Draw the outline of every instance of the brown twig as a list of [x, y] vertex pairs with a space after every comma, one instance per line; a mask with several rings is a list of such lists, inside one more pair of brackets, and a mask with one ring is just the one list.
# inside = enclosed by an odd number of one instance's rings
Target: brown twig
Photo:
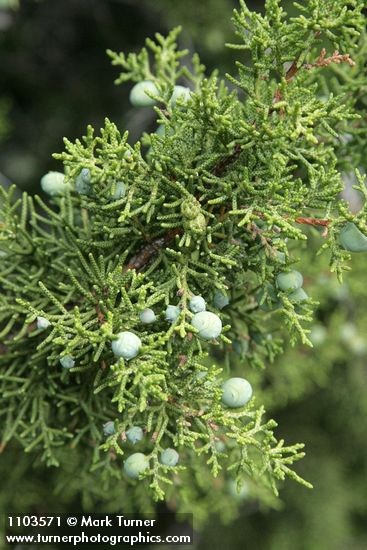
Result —
[[323, 48], [318, 59], [313, 63], [309, 64], [305, 64], [301, 67], [308, 70], [314, 68], [319, 68], [326, 67], [332, 63], [340, 64], [346, 62], [351, 66], [355, 66], [355, 62], [351, 59], [349, 54], [340, 54], [336, 49], [330, 57], [326, 57], [326, 50], [327, 49]]
[[287, 71], [285, 76], [286, 80], [287, 83], [292, 80], [292, 79], [297, 73], [299, 69], [298, 64], [297, 66], [298, 60], [295, 60], [291, 65]]
[[183, 367], [187, 361], [188, 360], [188, 356], [186, 355], [179, 355], [179, 362], [178, 367]]
[[[330, 224], [330, 220], [318, 218], [310, 217], [301, 217], [294, 218], [294, 222], [299, 224], [303, 224], [315, 226], [327, 226]], [[266, 219], [262, 212], [257, 211], [253, 211], [253, 213], [262, 219]], [[256, 233], [261, 233], [261, 230], [259, 228], [255, 228]], [[248, 208], [244, 206], [242, 207], [245, 211]], [[290, 216], [286, 215], [284, 217], [285, 219], [290, 218], [288, 217]]]
[[166, 247], [173, 241], [176, 236], [182, 233], [182, 228], [175, 228], [170, 230], [163, 236], [155, 239], [150, 242], [143, 247], [141, 251], [136, 254], [130, 261], [128, 265], [124, 268], [124, 272], [130, 269], [138, 270], [145, 266], [160, 250]]
[[215, 431], [217, 431], [219, 428], [219, 426], [212, 421], [210, 420], [208, 420], [208, 425]]
[[306, 217], [297, 217], [294, 221], [299, 224], [305, 224], [315, 226], [326, 226], [326, 227], [330, 224], [330, 220], [316, 218]]
[[101, 323], [99, 324], [104, 324], [106, 321], [105, 315], [101, 312], [99, 305], [96, 305], [95, 308], [99, 322]]
[[[346, 62], [351, 66], [355, 66], [355, 62], [350, 58], [350, 54], [340, 54], [336, 49], [330, 57], [326, 57], [326, 50], [327, 49], [323, 48], [317, 60], [313, 63], [305, 63], [299, 66], [298, 67], [299, 58], [293, 61], [291, 65], [286, 72], [285, 79], [288, 84], [291, 81], [301, 68], [308, 70], [315, 68], [319, 68], [326, 67], [332, 63], [340, 64]], [[282, 98], [279, 86], [277, 87], [273, 99], [273, 104], [278, 103]], [[319, 30], [315, 34], [315, 38], [319, 37], [321, 33]], [[280, 109], [280, 114], [284, 116], [284, 111]]]
[[237, 159], [241, 152], [241, 145], [237, 144], [233, 153], [221, 161], [214, 167], [213, 171], [212, 171], [215, 176], [221, 176], [227, 167], [231, 164]]
[[322, 237], [326, 238], [328, 234], [328, 226], [330, 222], [330, 220], [306, 217], [300, 217], [295, 219], [295, 222], [301, 224], [305, 224], [313, 226], [319, 226], [324, 227], [324, 229], [322, 233]]

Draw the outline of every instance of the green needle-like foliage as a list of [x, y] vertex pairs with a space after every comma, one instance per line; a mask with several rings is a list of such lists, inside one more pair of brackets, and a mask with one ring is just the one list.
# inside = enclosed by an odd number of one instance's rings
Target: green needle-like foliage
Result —
[[[291, 341], [311, 345], [307, 323], [313, 320], [313, 299], [281, 290], [276, 283], [279, 273], [295, 268], [299, 247], [307, 238], [306, 226], [320, 227], [320, 249], [329, 249], [331, 269], [340, 276], [351, 255], [339, 244], [339, 234], [348, 221], [367, 234], [366, 206], [355, 216], [341, 199], [340, 154], [349, 155], [347, 146], [340, 147], [339, 137], [347, 131], [360, 132], [359, 89], [352, 85], [355, 66], [364, 71], [358, 52], [363, 26], [362, 1], [312, 1], [296, 6], [300, 15], [289, 18], [277, 0], [268, 0], [263, 15], [249, 11], [244, 2], [233, 18], [238, 39], [238, 73], [222, 81], [215, 72], [209, 76], [195, 54], [189, 69], [183, 60], [187, 52], [177, 50], [178, 28], [165, 38], [158, 34], [139, 54], [110, 54], [113, 64], [123, 69], [117, 82], [151, 80], [156, 85], [156, 121], [165, 131], [145, 135], [133, 146], [128, 143], [128, 135], [107, 119], [99, 135], [89, 126], [85, 137], [73, 143], [65, 139], [65, 152], [54, 156], [63, 162], [66, 181], [64, 193], [45, 202], [41, 197], [17, 196], [14, 188], [1, 191], [0, 238], [1, 408], [2, 448], [14, 439], [29, 453], [41, 454], [47, 465], [64, 467], [65, 446], [78, 457], [81, 480], [90, 478], [106, 497], [115, 485], [134, 507], [146, 511], [149, 500], [166, 498], [182, 511], [209, 489], [211, 482], [207, 471], [223, 480], [251, 478], [254, 484], [278, 492], [278, 485], [288, 476], [310, 487], [293, 469], [293, 463], [303, 457], [302, 444], [288, 445], [274, 435], [275, 422], [266, 418], [264, 408], [255, 395], [248, 405], [230, 409], [221, 402], [223, 380], [236, 375], [251, 379], [251, 368], [262, 369], [284, 348], [278, 330], [285, 326]], [[208, 310], [220, 317], [223, 328], [217, 339], [201, 339], [188, 303], [193, 295], [204, 297]], [[114, 356], [112, 344], [125, 330], [139, 336], [142, 345], [137, 355], [129, 360]], [[122, 462], [134, 452], [144, 452], [150, 464], [137, 481], [127, 478]], [[169, 101], [176, 83], [187, 83], [191, 91], [190, 100]], [[171, 446], [181, 455], [177, 467], [160, 463], [160, 453]], [[134, 425], [144, 429], [144, 438], [134, 446], [126, 440], [126, 432]], [[336, 91], [327, 91], [323, 73], [338, 68]], [[81, 195], [74, 183], [88, 169], [90, 189]], [[155, 311], [156, 321], [144, 325], [139, 316], [147, 307]], [[164, 313], [169, 304], [180, 307], [177, 319], [169, 323]], [[223, 310], [215, 306], [218, 291], [230, 298]], [[113, 435], [103, 435], [103, 423], [114, 421]], [[46, 328], [37, 328], [36, 317], [43, 317], [51, 324]], [[60, 362], [66, 355], [74, 361], [72, 368], [64, 368]], [[363, 176], [358, 173], [359, 191], [366, 194]], [[126, 192], [115, 198], [121, 181]]]

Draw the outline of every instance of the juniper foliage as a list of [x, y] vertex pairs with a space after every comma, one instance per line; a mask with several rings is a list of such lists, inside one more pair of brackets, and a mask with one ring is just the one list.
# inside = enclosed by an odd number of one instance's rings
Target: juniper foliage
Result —
[[[297, 264], [300, 247], [307, 239], [307, 225], [322, 229], [320, 250], [329, 251], [331, 268], [340, 278], [351, 255], [340, 247], [338, 236], [347, 221], [352, 221], [366, 234], [366, 206], [355, 216], [340, 198], [340, 136], [350, 131], [359, 138], [362, 133], [358, 111], [360, 88], [354, 84], [353, 71], [364, 72], [362, 61], [354, 62], [365, 20], [362, 1], [312, 1], [295, 6], [299, 14], [289, 18], [277, 0], [268, 0], [263, 15], [249, 10], [243, 1], [233, 17], [238, 43], [228, 45], [238, 51], [237, 74], [221, 79], [216, 72], [208, 75], [196, 53], [187, 64], [187, 51], [177, 50], [178, 27], [166, 37], [156, 34], [137, 55], [108, 52], [113, 64], [122, 69], [117, 84], [151, 79], [157, 87], [155, 112], [159, 133], [144, 134], [140, 142], [128, 144], [128, 135], [107, 119], [99, 134], [90, 126], [82, 140], [65, 141], [65, 151], [54, 156], [63, 163], [67, 185], [63, 195], [46, 201], [41, 196], [17, 198], [15, 188], [1, 190], [0, 279], [2, 449], [13, 440], [51, 466], [65, 467], [69, 453], [75, 455], [81, 475], [80, 490], [94, 479], [94, 491], [109, 495], [116, 487], [132, 507], [146, 511], [152, 500], [167, 499], [170, 505], [184, 511], [206, 493], [210, 503], [215, 499], [210, 475], [224, 480], [250, 478], [260, 491], [270, 488], [277, 496], [279, 484], [288, 476], [310, 487], [292, 468], [303, 455], [302, 444], [287, 445], [273, 434], [277, 423], [266, 418], [263, 405], [256, 398], [243, 408], [230, 410], [221, 404], [221, 383], [234, 372], [251, 380], [283, 350], [280, 328], [285, 327], [291, 342], [311, 345], [307, 323], [312, 321], [315, 302], [310, 298], [302, 302], [276, 287], [276, 276]], [[207, 342], [198, 338], [189, 304], [192, 295], [200, 295], [223, 322], [220, 338]], [[121, 331], [137, 333], [143, 344], [138, 356], [129, 361], [113, 356], [111, 345]], [[149, 456], [149, 468], [134, 482], [123, 474], [122, 461], [137, 450]], [[175, 447], [181, 456], [177, 467], [165, 466], [158, 460], [163, 449]], [[185, 83], [192, 89], [189, 101], [170, 102], [175, 83]], [[89, 170], [91, 191], [82, 195], [75, 190], [75, 181], [82, 170]], [[133, 447], [126, 440], [126, 431], [133, 426], [143, 427], [146, 436]], [[169, 304], [180, 307], [180, 314], [172, 324], [166, 321], [164, 311]], [[156, 312], [155, 323], [142, 324], [139, 314], [148, 307]], [[215, 294], [219, 291], [229, 297], [229, 305], [220, 310], [215, 307]], [[105, 438], [102, 424], [112, 420], [116, 431]], [[70, 355], [76, 364], [65, 370], [59, 360]], [[37, 329], [36, 317], [48, 319], [50, 328]], [[359, 193], [366, 194], [363, 176], [357, 172]], [[116, 200], [118, 182], [123, 182], [127, 193]], [[331, 87], [322, 73], [337, 70]]]

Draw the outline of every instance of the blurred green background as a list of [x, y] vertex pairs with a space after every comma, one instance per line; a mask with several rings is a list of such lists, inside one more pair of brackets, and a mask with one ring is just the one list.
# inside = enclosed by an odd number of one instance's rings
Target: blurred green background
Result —
[[[347, 274], [342, 286], [329, 274], [326, 256], [315, 259], [315, 245], [300, 252], [301, 269], [305, 275], [307, 292], [320, 303], [312, 330], [314, 349], [290, 348], [268, 369], [261, 396], [269, 412], [279, 423], [278, 435], [289, 441], [305, 441], [307, 454], [297, 470], [315, 485], [314, 491], [309, 491], [291, 482], [286, 482], [279, 501], [266, 504], [251, 494], [251, 487], [243, 494], [240, 514], [225, 525], [213, 517], [198, 538], [197, 548], [201, 550], [212, 548], [284, 550], [361, 550], [367, 548], [367, 439], [366, 435], [367, 391], [367, 286], [365, 282], [366, 260], [362, 255], [353, 259], [353, 271]], [[180, 45], [198, 51], [209, 70], [217, 66], [222, 74], [233, 67], [234, 53], [224, 48], [224, 43], [232, 38], [230, 15], [237, 2], [230, 0], [51, 0], [25, 1], [0, 0], [0, 179], [3, 184], [14, 182], [24, 189], [37, 190], [40, 178], [48, 169], [59, 169], [51, 154], [62, 149], [62, 136], [74, 139], [84, 133], [87, 123], [99, 127], [106, 115], [121, 127], [130, 129], [131, 143], [153, 124], [152, 114], [133, 111], [128, 102], [128, 87], [114, 87], [113, 82], [117, 75], [105, 53], [106, 49], [130, 51], [141, 47], [145, 38], [157, 31], [165, 32], [177, 24], [184, 26]], [[28, 461], [18, 451], [9, 449], [0, 459], [1, 478], [0, 503], [2, 511], [24, 512], [42, 507], [56, 511], [69, 510], [79, 506], [77, 496], [64, 492], [62, 497], [52, 490], [61, 481], [56, 471], [30, 470]], [[262, 2], [251, 2], [251, 6], [261, 9]], [[316, 232], [310, 236], [316, 243], [318, 236]]]

